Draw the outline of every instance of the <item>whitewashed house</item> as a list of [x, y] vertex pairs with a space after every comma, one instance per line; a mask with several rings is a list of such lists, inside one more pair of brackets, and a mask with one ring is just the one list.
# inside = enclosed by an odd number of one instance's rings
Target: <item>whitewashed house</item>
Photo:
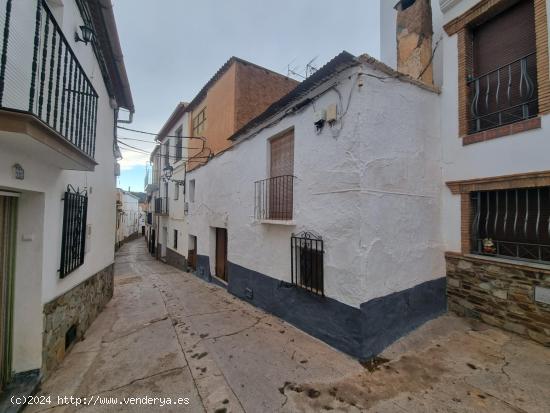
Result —
[[[265, 110], [268, 106], [295, 87], [296, 81], [273, 71], [236, 57], [230, 57], [189, 103], [179, 103], [159, 132], [156, 139], [159, 144], [151, 156], [152, 173], [146, 177], [146, 186], [154, 212], [149, 229], [149, 250], [162, 260], [180, 268], [186, 268], [187, 264], [194, 268], [196, 255], [186, 249], [189, 243], [184, 232], [184, 219], [187, 208], [184, 201], [186, 172], [203, 164], [212, 156], [227, 149], [232, 143], [227, 139], [242, 126]], [[192, 181], [189, 188], [192, 197], [193, 185]]]
[[[368, 56], [355, 57], [344, 51], [230, 137], [234, 144], [204, 165], [187, 172], [185, 202], [187, 207], [182, 249], [197, 257], [197, 276], [225, 287], [232, 293], [275, 314], [339, 349], [362, 359], [371, 357], [397, 338], [429, 319], [445, 311], [445, 269], [439, 221], [442, 184], [439, 130], [439, 95], [436, 89], [398, 73]], [[403, 101], [410, 103], [396, 114]]]
[[[546, 0], [431, 0], [404, 0], [397, 4], [381, 0], [381, 53], [384, 61], [400, 70], [414, 69], [415, 54], [403, 49], [412, 32], [420, 33], [420, 21], [430, 14], [433, 21], [433, 39], [428, 58], [432, 55], [434, 82], [442, 88], [439, 100], [440, 116], [441, 173], [445, 186], [441, 193], [440, 227], [447, 269], [449, 309], [470, 316], [550, 345], [550, 191], [550, 90], [549, 51], [550, 3]], [[402, 105], [394, 109], [400, 112], [406, 108]]]
[[115, 175], [116, 125], [121, 107], [133, 113], [133, 104], [110, 1], [64, 0], [0, 0], [0, 277], [2, 296], [0, 300], [0, 388], [22, 377], [47, 376], [61, 361], [74, 342], [79, 339], [112, 295], [115, 234]]
[[139, 198], [130, 192], [117, 188], [117, 201], [116, 244], [118, 249], [123, 243], [134, 239], [138, 236], [141, 229], [141, 220], [143, 220], [139, 204]]

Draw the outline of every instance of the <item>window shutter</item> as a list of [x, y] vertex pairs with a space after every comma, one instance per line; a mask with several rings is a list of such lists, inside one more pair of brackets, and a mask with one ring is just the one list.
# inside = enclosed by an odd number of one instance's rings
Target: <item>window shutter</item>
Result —
[[534, 11], [533, 0], [524, 0], [488, 21], [473, 29], [473, 45], [474, 77], [482, 75], [521, 58], [536, 51]]
[[271, 151], [270, 177], [274, 177], [286, 175], [294, 175], [294, 139], [293, 130], [283, 135], [270, 141]]

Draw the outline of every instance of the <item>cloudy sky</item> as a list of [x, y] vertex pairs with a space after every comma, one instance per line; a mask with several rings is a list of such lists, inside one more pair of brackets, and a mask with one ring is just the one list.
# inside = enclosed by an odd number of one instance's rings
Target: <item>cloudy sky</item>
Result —
[[[318, 68], [344, 49], [355, 55], [366, 53], [379, 57], [378, 0], [156, 0], [113, 0], [116, 19], [136, 108], [134, 123], [129, 127], [157, 133], [178, 102], [191, 100], [212, 75], [232, 56], [237, 56], [286, 75], [289, 67], [302, 74], [311, 59]], [[122, 171], [118, 183], [120, 188], [142, 191], [147, 155], [120, 146], [123, 150]], [[119, 138], [147, 139], [150, 143], [128, 140], [120, 141], [151, 151], [153, 137], [119, 130]]]

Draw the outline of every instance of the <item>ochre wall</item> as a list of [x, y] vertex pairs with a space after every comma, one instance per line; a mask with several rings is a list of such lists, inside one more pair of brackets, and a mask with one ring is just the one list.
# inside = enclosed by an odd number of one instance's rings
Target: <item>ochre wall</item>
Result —
[[[193, 110], [189, 119], [189, 135], [192, 136], [192, 119], [206, 106], [206, 126], [202, 135], [207, 138], [207, 146], [211, 151], [206, 150], [199, 154], [197, 150], [189, 150], [190, 155], [197, 155], [196, 160], [189, 160], [188, 165], [190, 170], [204, 163], [206, 159], [204, 159], [210, 152], [214, 155], [230, 147], [231, 143], [228, 138], [248, 122], [260, 114], [272, 104], [293, 89], [299, 83], [294, 80], [254, 65], [239, 61], [235, 61], [229, 68], [212, 86], [208, 91], [205, 98]], [[191, 147], [200, 147], [200, 141], [192, 141]]]
[[298, 83], [294, 80], [262, 68], [252, 65], [239, 62], [237, 65], [236, 76], [236, 99], [235, 122], [235, 132], [251, 120], [266, 110], [272, 103], [276, 101], [296, 87]]

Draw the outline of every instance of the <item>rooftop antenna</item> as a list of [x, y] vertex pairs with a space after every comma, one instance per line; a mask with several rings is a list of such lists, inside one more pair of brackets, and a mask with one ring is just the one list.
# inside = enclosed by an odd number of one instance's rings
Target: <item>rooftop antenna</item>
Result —
[[291, 67], [290, 63], [287, 67], [287, 77], [291, 77], [293, 76], [298, 77], [302, 79], [305, 79], [306, 77], [297, 71], [299, 67], [297, 66]]
[[309, 61], [306, 65], [306, 78], [310, 76], [315, 73], [318, 69], [313, 64], [318, 57], [319, 56], [315, 56], [314, 58]]

